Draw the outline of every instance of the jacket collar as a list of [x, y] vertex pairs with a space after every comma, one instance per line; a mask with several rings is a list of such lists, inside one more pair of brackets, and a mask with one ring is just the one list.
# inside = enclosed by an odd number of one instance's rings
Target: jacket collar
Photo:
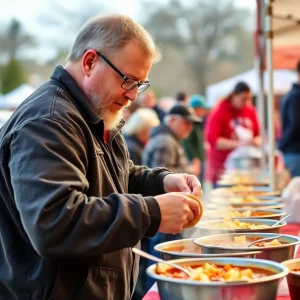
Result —
[[88, 121], [93, 124], [98, 124], [102, 120], [98, 114], [94, 111], [85, 95], [82, 90], [74, 79], [62, 66], [58, 65], [59, 66], [56, 66], [53, 73], [51, 77], [51, 80], [55, 81], [57, 83], [72, 96], [73, 99], [79, 107], [81, 111], [85, 116]]
[[[55, 67], [55, 68], [51, 77], [51, 81], [55, 81], [59, 86], [70, 94], [75, 103], [90, 124], [99, 125], [101, 124], [103, 128], [104, 127], [103, 123], [103, 119], [94, 111], [87, 98], [72, 76], [60, 65]], [[114, 136], [117, 132], [121, 130], [126, 121], [121, 120], [119, 124], [117, 125], [116, 129], [112, 130], [111, 136]]]

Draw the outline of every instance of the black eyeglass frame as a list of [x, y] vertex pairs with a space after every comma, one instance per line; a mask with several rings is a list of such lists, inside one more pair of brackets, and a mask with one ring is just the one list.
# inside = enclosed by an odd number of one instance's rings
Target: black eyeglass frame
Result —
[[[150, 83], [149, 81], [145, 81], [141, 82], [136, 80], [132, 78], [130, 78], [125, 75], [108, 59], [102, 54], [98, 51], [95, 50], [98, 56], [102, 58], [123, 80], [121, 87], [125, 90], [132, 90], [138, 87], [138, 93], [142, 93], [143, 92], [148, 88], [150, 87]], [[134, 81], [133, 85], [129, 88], [125, 88], [123, 85], [129, 80]], [[143, 87], [141, 90], [140, 87]]]

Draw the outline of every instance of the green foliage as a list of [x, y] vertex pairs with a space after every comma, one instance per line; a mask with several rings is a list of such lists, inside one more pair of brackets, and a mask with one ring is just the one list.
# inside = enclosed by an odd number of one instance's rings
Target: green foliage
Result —
[[1, 81], [2, 90], [1, 92], [5, 94], [11, 91], [16, 88], [20, 85], [27, 82], [27, 75], [24, 70], [20, 62], [15, 59], [13, 59], [9, 61], [9, 63], [3, 68], [2, 72], [2, 76]]
[[[36, 45], [34, 37], [24, 32], [22, 24], [16, 19], [12, 19], [9, 24], [7, 30], [0, 30], [0, 54], [3, 54], [11, 59], [16, 59], [16, 57], [22, 56], [19, 54], [26, 52], [26, 49], [29, 49]], [[22, 49], [22, 53], [20, 52], [21, 48]]]

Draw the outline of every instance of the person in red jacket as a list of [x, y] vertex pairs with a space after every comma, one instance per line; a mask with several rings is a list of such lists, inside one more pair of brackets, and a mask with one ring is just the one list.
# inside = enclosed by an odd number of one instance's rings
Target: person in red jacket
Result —
[[215, 185], [224, 169], [224, 163], [229, 153], [238, 147], [248, 145], [258, 145], [259, 141], [259, 127], [255, 109], [249, 105], [252, 96], [249, 86], [243, 82], [238, 82], [234, 88], [231, 94], [219, 102], [217, 106], [213, 109], [208, 117], [205, 129], [205, 139], [208, 145], [207, 152], [207, 164], [205, 176], [206, 180], [213, 183]]

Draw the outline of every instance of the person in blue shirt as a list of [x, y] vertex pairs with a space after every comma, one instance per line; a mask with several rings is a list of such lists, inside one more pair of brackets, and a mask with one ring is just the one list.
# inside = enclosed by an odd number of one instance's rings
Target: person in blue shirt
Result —
[[300, 176], [300, 60], [297, 65], [298, 81], [297, 83], [294, 83], [291, 89], [288, 93], [283, 99], [281, 105], [280, 110], [282, 125], [282, 137], [278, 144], [278, 148], [283, 152], [285, 165], [290, 172], [292, 177]]

